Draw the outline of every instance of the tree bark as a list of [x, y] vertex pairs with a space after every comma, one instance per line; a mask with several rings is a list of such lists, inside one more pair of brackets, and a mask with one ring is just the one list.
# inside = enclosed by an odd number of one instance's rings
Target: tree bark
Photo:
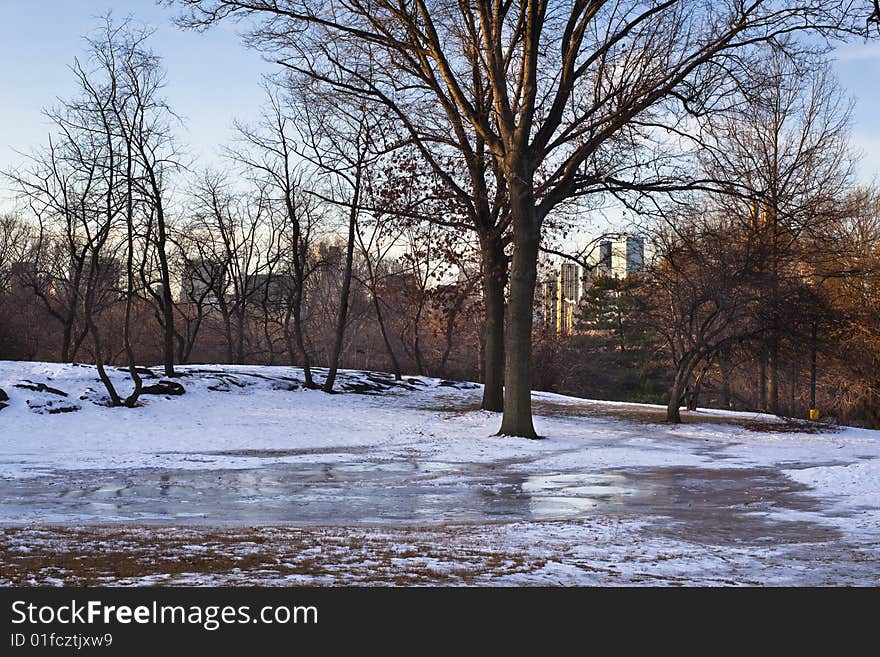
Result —
[[481, 409], [496, 412], [504, 411], [504, 372], [505, 368], [504, 345], [504, 326], [505, 304], [504, 294], [507, 281], [507, 264], [502, 245], [496, 240], [494, 244], [483, 244], [483, 268], [482, 281], [484, 301], [484, 336], [483, 363], [484, 385]]
[[687, 387], [699, 358], [696, 353], [691, 352], [684, 355], [677, 365], [675, 377], [671, 388], [670, 393], [666, 416], [668, 422], [673, 423], [681, 423], [680, 407], [687, 390]]
[[237, 331], [234, 364], [243, 364], [244, 358], [244, 342], [246, 327], [246, 309], [244, 303], [242, 303], [237, 310]]
[[421, 319], [424, 309], [424, 291], [420, 292], [421, 297], [414, 320], [413, 329], [414, 334], [413, 347], [413, 352], [417, 370], [417, 374], [427, 376], [428, 373], [424, 365], [424, 361], [421, 349], [421, 333], [420, 329]]
[[226, 364], [234, 364], [234, 343], [232, 333], [231, 320], [231, 316], [228, 310], [223, 306], [221, 306], [221, 315], [223, 320], [224, 334], [226, 346]]
[[[439, 376], [449, 378], [448, 363], [453, 347], [454, 340], [455, 324], [465, 302], [467, 297], [471, 290], [471, 286], [469, 284], [465, 291], [460, 291], [455, 301], [447, 311], [444, 335], [444, 349], [438, 367]], [[482, 366], [483, 360], [483, 351], [482, 342], [478, 341], [477, 345], [479, 354], [478, 365], [478, 369]], [[503, 358], [501, 364], [501, 374], [503, 378]], [[485, 379], [484, 371], [480, 371], [480, 375]], [[501, 393], [503, 397], [503, 387]]]
[[679, 383], [677, 378], [671, 390], [670, 398], [667, 407], [666, 418], [668, 422], [676, 424], [681, 423], [680, 406], [681, 399], [684, 393], [684, 383]]
[[540, 234], [532, 186], [528, 181], [515, 178], [510, 185], [511, 214], [514, 228], [514, 248], [510, 278], [510, 294], [505, 346], [504, 404], [502, 422], [499, 435], [519, 436], [533, 439], [538, 437], [533, 425], [531, 409], [532, 349], [532, 332], [535, 286], [537, 278], [537, 264]]

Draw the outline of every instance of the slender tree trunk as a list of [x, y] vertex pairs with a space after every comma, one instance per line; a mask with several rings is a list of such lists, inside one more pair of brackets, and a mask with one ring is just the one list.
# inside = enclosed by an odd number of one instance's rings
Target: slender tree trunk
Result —
[[237, 331], [235, 353], [235, 364], [243, 364], [244, 350], [244, 342], [246, 327], [246, 309], [244, 304], [242, 304], [237, 313]]
[[134, 352], [131, 341], [130, 331], [132, 299], [133, 293], [129, 287], [127, 294], [123, 336], [124, 346], [125, 351], [128, 362], [128, 370], [134, 386], [133, 390], [124, 401], [125, 406], [130, 408], [136, 405], [141, 393], [142, 387], [142, 380], [137, 370]]
[[687, 379], [680, 380], [678, 375], [677, 375], [670, 392], [670, 397], [667, 407], [666, 418], [668, 422], [677, 424], [681, 423], [680, 406], [681, 400], [684, 394]]
[[158, 229], [157, 252], [159, 261], [162, 290], [163, 335], [164, 373], [167, 378], [176, 376], [174, 369], [174, 338], [175, 334], [174, 317], [174, 307], [171, 290], [170, 274], [166, 251], [166, 244], [167, 240], [164, 213], [160, 205], [158, 213]]
[[687, 398], [687, 402], [686, 407], [688, 411], [696, 411], [698, 407], [701, 390], [703, 381], [707, 372], [707, 369], [703, 369], [696, 379], [690, 393]]
[[531, 351], [535, 285], [537, 278], [537, 264], [540, 236], [533, 193], [527, 181], [514, 180], [510, 187], [510, 200], [514, 231], [514, 248], [510, 278], [510, 295], [505, 345], [504, 403], [502, 422], [499, 434], [532, 438], [538, 438], [533, 425], [531, 406], [532, 356]]
[[424, 291], [421, 292], [421, 299], [414, 320], [414, 334], [413, 349], [418, 375], [428, 375], [424, 365], [423, 356], [421, 350], [421, 335], [420, 328], [421, 318], [424, 308]]
[[402, 376], [400, 366], [391, 344], [386, 328], [378, 295], [372, 287], [371, 294], [375, 311], [381, 334], [386, 350], [392, 365], [393, 371], [396, 380], [401, 380]]
[[178, 332], [176, 335], [177, 343], [177, 356], [179, 364], [186, 364], [187, 362], [186, 353], [187, 355], [187, 341], [184, 336], [184, 335]]
[[759, 369], [759, 410], [765, 413], [768, 409], [767, 371], [767, 354], [766, 349], [762, 348], [759, 356], [760, 360]]
[[292, 314], [293, 322], [293, 337], [300, 356], [306, 387], [311, 388], [317, 387], [314, 382], [311, 370], [309, 355], [306, 348], [305, 343], [302, 325], [301, 312], [301, 291], [295, 294], [294, 305]]
[[61, 363], [71, 363], [71, 346], [73, 326], [73, 319], [63, 321], [63, 329], [61, 353]]
[[731, 408], [732, 404], [730, 361], [730, 355], [729, 350], [723, 349], [720, 354], [719, 359], [719, 365], [721, 377], [721, 404], [726, 409]]
[[507, 282], [507, 265], [502, 246], [497, 239], [490, 243], [483, 243], [483, 263], [482, 282], [484, 301], [484, 321], [483, 378], [484, 385], [481, 409], [496, 412], [504, 411], [504, 371], [505, 367], [504, 346], [505, 289]]
[[776, 326], [774, 326], [770, 344], [769, 357], [769, 380], [768, 385], [769, 409], [771, 413], [778, 415], [780, 411], [779, 398], [779, 351], [779, 336]]
[[[94, 291], [90, 283], [90, 288], [84, 296], [83, 303], [83, 308], [84, 320], [88, 331], [92, 336], [95, 352], [95, 363], [99, 376], [107, 391], [111, 401], [111, 406], [120, 406], [122, 402], [117, 392], [104, 367], [102, 351], [102, 343], [98, 329], [93, 320], [92, 309], [94, 302]], [[92, 258], [90, 276], [95, 276], [95, 272], [98, 265], [97, 251]]]
[[[440, 376], [448, 376], [447, 368], [453, 345], [456, 320], [461, 310], [466, 298], [464, 294], [460, 294], [453, 306], [448, 310], [445, 327], [444, 338], [444, 350], [441, 357], [438, 368]], [[480, 356], [482, 359], [482, 348], [480, 348]]]
[[201, 304], [197, 308], [196, 319], [192, 322], [185, 321], [186, 327], [186, 336], [177, 330], [175, 332], [178, 343], [178, 362], [185, 365], [189, 362], [197, 337], [199, 333], [201, 324], [204, 319], [204, 312]]
[[269, 311], [267, 305], [268, 301], [264, 298], [263, 305], [263, 332], [267, 347], [267, 365], [271, 366], [274, 365], [275, 356], [274, 349], [274, 344], [271, 333], [270, 326]]
[[226, 310], [221, 310], [224, 326], [224, 331], [226, 346], [226, 360], [227, 364], [233, 364], [234, 360], [234, 350], [233, 352], [234, 343], [232, 334], [231, 319], [230, 313]]
[[74, 338], [70, 353], [70, 363], [76, 360], [78, 356], [80, 350], [83, 343], [87, 337], [88, 333], [88, 328], [86, 327], [77, 335]]
[[102, 350], [102, 344], [98, 330], [93, 321], [90, 312], [86, 321], [93, 339], [93, 343], [95, 348], [95, 363], [99, 376], [107, 391], [111, 401], [111, 405], [115, 407], [122, 404], [121, 400], [112, 382], [106, 372], [103, 361]]
[[289, 324], [286, 324], [282, 329], [285, 344], [289, 357], [289, 364], [292, 366], [298, 366], [299, 364], [297, 357], [297, 349], [294, 344], [293, 336]]
[[673, 423], [681, 423], [680, 408], [688, 389], [688, 385], [692, 378], [694, 370], [700, 359], [696, 353], [692, 352], [685, 355], [678, 363], [676, 367], [676, 372], [670, 392], [669, 400], [667, 408], [667, 421]]
[[[61, 354], [61, 362], [66, 363], [70, 363], [75, 359], [81, 339], [74, 345], [74, 332], [76, 321], [77, 308], [80, 303], [80, 287], [82, 283], [82, 272], [85, 254], [83, 254], [83, 259], [76, 258], [77, 264], [73, 276], [70, 293], [72, 296], [66, 309], [66, 313], [62, 321], [63, 326], [63, 330]], [[48, 299], [44, 298], [45, 304], [49, 307]]]
[[357, 192], [360, 186], [356, 184], [355, 195], [355, 201], [350, 208], [345, 264], [340, 295], [340, 304], [338, 312], [333, 345], [326, 379], [323, 388], [324, 392], [332, 392], [338, 369], [347, 321], [353, 266], [353, 254], [354, 250], [357, 218]]
[[131, 319], [134, 296], [134, 229], [132, 155], [130, 145], [127, 154], [126, 197], [127, 201], [126, 216], [126, 291], [123, 334], [123, 344], [128, 364], [128, 370], [134, 386], [132, 392], [125, 398], [124, 405], [131, 408], [136, 405], [142, 389], [142, 380], [137, 371], [135, 356], [131, 340]]

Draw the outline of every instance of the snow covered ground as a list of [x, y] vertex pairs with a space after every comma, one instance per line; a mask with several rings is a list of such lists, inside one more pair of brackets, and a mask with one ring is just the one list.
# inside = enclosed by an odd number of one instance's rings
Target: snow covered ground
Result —
[[[343, 372], [338, 396], [303, 388], [297, 367], [183, 366], [183, 396], [147, 395], [138, 409], [108, 409], [94, 367], [0, 361], [0, 387], [8, 396], [0, 421], [0, 583], [259, 584], [429, 583], [500, 584], [879, 584], [880, 573], [880, 432], [847, 427], [817, 432], [789, 427], [771, 417], [720, 411], [689, 413], [683, 426], [665, 425], [657, 407], [577, 399], [535, 392], [536, 428], [547, 440], [536, 441], [494, 436], [499, 416], [478, 410], [479, 386], [409, 376], [401, 383], [377, 373]], [[111, 371], [123, 395], [128, 391], [125, 372]]]

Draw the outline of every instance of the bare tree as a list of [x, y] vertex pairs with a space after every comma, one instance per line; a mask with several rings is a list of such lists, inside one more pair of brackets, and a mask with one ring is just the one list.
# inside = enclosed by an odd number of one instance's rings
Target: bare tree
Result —
[[272, 202], [266, 189], [261, 186], [250, 192], [234, 192], [224, 175], [209, 172], [203, 175], [191, 192], [193, 201], [192, 216], [188, 228], [197, 238], [198, 257], [194, 260], [191, 274], [200, 282], [196, 285], [211, 285], [211, 300], [222, 317], [226, 348], [226, 360], [231, 363], [241, 363], [245, 361], [250, 306], [258, 301], [261, 280], [274, 265], [274, 259], [278, 252], [275, 243], [279, 238]]
[[319, 217], [314, 198], [310, 197], [304, 183], [295, 140], [295, 129], [282, 95], [278, 89], [267, 84], [267, 103], [258, 126], [251, 127], [237, 123], [238, 146], [229, 150], [229, 156], [243, 167], [245, 175], [255, 180], [283, 214], [287, 245], [284, 260], [292, 267], [289, 289], [288, 319], [292, 318], [293, 344], [304, 373], [305, 385], [310, 388], [316, 387], [312, 376], [310, 358], [306, 344], [302, 314], [305, 284], [311, 268], [312, 237]]
[[32, 231], [25, 225], [17, 214], [8, 213], [0, 215], [0, 295], [8, 290], [13, 278], [25, 273], [28, 268], [27, 260], [30, 256], [33, 242]]
[[[178, 0], [190, 10], [184, 23], [201, 27], [232, 16], [263, 18], [248, 35], [251, 43], [274, 52], [284, 48], [284, 65], [385, 106], [406, 126], [415, 142], [425, 145], [418, 124], [440, 125], [447, 136], [459, 134], [463, 128], [479, 137], [504, 182], [514, 235], [506, 342], [505, 395], [501, 434], [536, 437], [531, 416], [531, 332], [538, 254], [545, 219], [558, 206], [575, 196], [608, 191], [609, 185], [635, 186], [635, 182], [615, 175], [619, 170], [632, 171], [633, 152], [626, 145], [637, 141], [647, 125], [679, 130], [681, 111], [699, 114], [715, 106], [712, 101], [749, 76], [749, 56], [757, 46], [798, 31], [812, 30], [821, 37], [865, 32], [865, 16], [873, 14], [873, 4], [811, 0], [789, 3], [762, 1], [726, 3], [676, 0], [605, 3], [586, 0], [563, 4], [532, 0], [510, 3], [494, 0], [460, 4], [422, 0], [406, 6], [382, 0], [366, 4], [319, 0]], [[444, 140], [464, 155], [466, 138]], [[640, 185], [654, 172], [639, 171]]]
[[[112, 126], [125, 151], [125, 180], [128, 201], [127, 216], [130, 223], [135, 222], [135, 212], [143, 218], [144, 254], [139, 271], [145, 292], [156, 304], [159, 320], [163, 330], [163, 362], [165, 376], [174, 377], [175, 340], [174, 309], [168, 253], [168, 219], [167, 215], [169, 176], [178, 166], [170, 122], [176, 118], [161, 95], [164, 84], [164, 74], [160, 58], [147, 47], [152, 32], [126, 21], [116, 25], [108, 15], [98, 35], [88, 40], [99, 70], [107, 79], [113, 92], [111, 99]], [[155, 260], [158, 278], [156, 283], [148, 279], [146, 266], [150, 258]], [[132, 224], [132, 250], [134, 245]], [[131, 288], [129, 298], [135, 292]]]
[[[18, 197], [29, 209], [36, 221], [37, 236], [26, 274], [27, 283], [42, 302], [50, 316], [61, 324], [62, 330], [59, 358], [63, 362], [70, 362], [75, 357], [87, 333], [81, 325], [81, 297], [85, 282], [83, 278], [89, 253], [88, 242], [82, 238], [84, 218], [95, 181], [94, 176], [83, 176], [68, 152], [73, 135], [62, 130], [60, 136], [50, 137], [48, 147], [30, 155], [28, 167], [5, 173], [17, 189]], [[59, 115], [48, 112], [49, 119], [56, 123], [62, 119]], [[72, 147], [73, 153], [79, 149]]]
[[726, 345], [752, 337], [761, 329], [756, 324], [756, 307], [763, 281], [759, 275], [760, 255], [734, 222], [707, 211], [706, 207], [697, 207], [689, 217], [677, 217], [672, 226], [656, 234], [654, 248], [656, 259], [642, 288], [649, 321], [660, 336], [668, 351], [674, 371], [667, 409], [667, 421], [681, 422], [679, 407], [699, 384], [706, 369]]
[[780, 413], [780, 378], [783, 343], [796, 326], [785, 318], [798, 317], [792, 304], [805, 298], [791, 279], [799, 280], [804, 267], [823, 272], [840, 247], [838, 229], [845, 195], [852, 182], [854, 162], [848, 142], [852, 103], [840, 89], [830, 69], [830, 65], [814, 58], [795, 62], [781, 49], [768, 52], [767, 58], [753, 68], [751, 85], [741, 90], [736, 110], [710, 117], [704, 129], [706, 147], [701, 152], [702, 165], [728, 195], [715, 200], [731, 218], [738, 217], [749, 239], [760, 245], [767, 282], [761, 311], [767, 328], [762, 348], [761, 409]]
[[180, 294], [176, 306], [179, 321], [175, 322], [177, 346], [177, 361], [182, 364], [188, 364], [207, 315], [216, 304], [216, 291], [223, 288], [223, 268], [220, 263], [205, 259], [206, 251], [202, 246], [203, 238], [198, 226], [184, 224], [175, 231], [171, 238], [176, 247], [179, 264], [177, 268], [177, 276], [180, 281]]
[[[345, 236], [338, 305], [335, 315], [335, 328], [328, 358], [328, 371], [322, 390], [332, 393], [344, 345], [348, 323], [358, 220], [368, 204], [370, 171], [394, 146], [388, 144], [383, 121], [369, 115], [360, 103], [349, 103], [349, 99], [306, 77], [290, 76], [282, 82], [287, 92], [285, 98], [298, 134], [297, 155], [309, 165], [314, 182], [308, 193], [328, 206], [340, 210], [343, 215], [339, 217]], [[316, 262], [318, 266], [336, 267], [337, 262]]]
[[383, 297], [403, 296], [412, 288], [412, 272], [407, 269], [395, 270], [392, 265], [392, 253], [401, 238], [403, 229], [389, 218], [373, 217], [368, 221], [357, 222], [356, 233], [357, 244], [364, 263], [365, 270], [364, 275], [356, 278], [369, 293], [384, 346], [396, 379], [402, 379], [402, 370], [391, 340], [387, 319], [387, 301], [383, 301]]

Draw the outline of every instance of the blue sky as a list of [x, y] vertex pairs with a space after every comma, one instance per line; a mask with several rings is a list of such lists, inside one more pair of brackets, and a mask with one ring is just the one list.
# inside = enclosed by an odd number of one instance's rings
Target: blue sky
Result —
[[181, 30], [171, 23], [175, 10], [156, 5], [150, 0], [0, 0], [0, 152], [0, 171], [22, 160], [15, 150], [27, 152], [46, 141], [48, 124], [41, 109], [74, 92], [75, 86], [70, 68], [75, 57], [82, 56], [85, 47], [83, 35], [93, 31], [98, 23], [97, 18], [112, 9], [115, 18], [129, 16], [156, 29], [151, 41], [152, 50], [163, 57], [167, 75], [166, 97], [172, 107], [186, 122], [178, 132], [179, 139], [192, 157], [215, 155], [220, 145], [230, 140], [232, 119], [255, 117], [262, 102], [261, 75], [275, 71], [276, 66], [264, 61], [258, 54], [243, 47], [233, 25], [217, 27], [204, 34]]
[[[222, 26], [203, 34], [179, 30], [170, 22], [175, 10], [156, 5], [150, 0], [0, 0], [0, 137], [0, 171], [22, 160], [15, 150], [26, 151], [45, 142], [48, 126], [40, 110], [74, 91], [69, 68], [74, 58], [84, 51], [82, 36], [95, 28], [97, 17], [111, 9], [119, 18], [129, 15], [156, 28], [152, 48], [164, 57], [168, 79], [166, 95], [171, 105], [187, 121], [179, 136], [193, 158], [213, 160], [220, 145], [230, 140], [232, 118], [253, 118], [262, 102], [260, 76], [277, 68], [241, 45], [233, 24]], [[861, 180], [880, 179], [880, 43], [855, 42], [838, 51], [837, 72], [846, 91], [857, 98], [853, 142], [867, 154], [860, 167]]]

